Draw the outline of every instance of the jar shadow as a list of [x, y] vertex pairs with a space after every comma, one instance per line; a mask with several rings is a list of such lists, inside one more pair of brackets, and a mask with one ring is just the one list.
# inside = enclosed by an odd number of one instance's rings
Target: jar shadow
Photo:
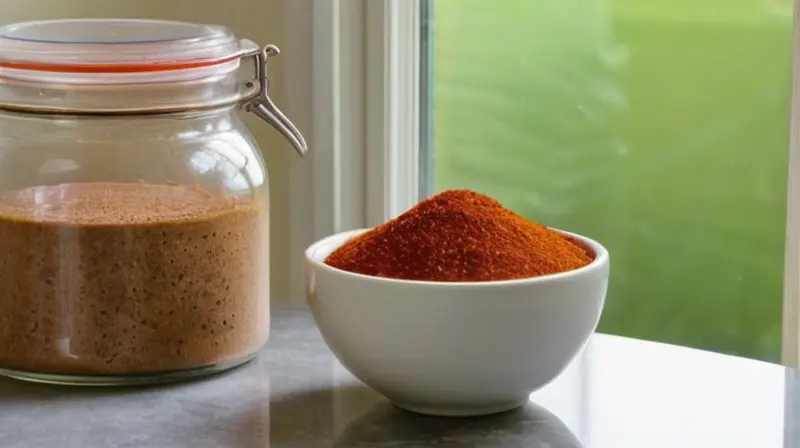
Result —
[[269, 373], [249, 375], [234, 370], [216, 374], [220, 378], [206, 387], [196, 383], [209, 382], [209, 377], [177, 383], [131, 387], [84, 387], [37, 384], [0, 377], [0, 446], [61, 446], [68, 441], [68, 446], [111, 446], [109, 441], [126, 446], [192, 447], [209, 445], [249, 448], [269, 446]]

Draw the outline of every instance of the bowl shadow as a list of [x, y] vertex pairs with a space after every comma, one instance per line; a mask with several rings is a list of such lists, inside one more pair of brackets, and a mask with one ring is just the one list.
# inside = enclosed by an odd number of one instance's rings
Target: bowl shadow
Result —
[[[437, 417], [418, 414], [400, 409], [373, 392], [369, 392], [370, 398], [356, 415], [340, 415], [349, 413], [334, 402], [334, 394], [366, 395], [367, 387], [354, 385], [346, 388], [330, 389], [323, 388], [276, 398], [270, 403], [270, 441], [278, 447], [303, 447], [318, 446], [379, 448], [401, 446], [407, 448], [439, 447], [450, 448], [473, 446], [512, 448], [582, 448], [582, 444], [559, 418], [541, 406], [531, 402], [521, 408], [494, 415], [478, 417]], [[340, 430], [336, 430], [337, 420], [349, 422]]]
[[582, 444], [560, 419], [542, 407], [532, 403], [515, 410], [489, 416], [461, 418], [428, 416], [405, 411], [387, 402], [378, 405], [365, 415], [352, 423], [336, 441], [334, 447], [381, 447], [385, 446], [422, 447], [434, 446], [451, 448], [470, 446], [513, 448], [517, 447], [534, 448], [581, 448]]

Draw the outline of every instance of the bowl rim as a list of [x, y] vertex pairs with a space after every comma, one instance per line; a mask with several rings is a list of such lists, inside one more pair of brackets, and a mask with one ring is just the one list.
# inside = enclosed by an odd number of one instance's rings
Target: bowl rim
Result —
[[548, 228], [578, 241], [581, 245], [594, 251], [595, 256], [592, 262], [580, 268], [562, 272], [534, 277], [505, 280], [469, 282], [455, 282], [416, 280], [410, 280], [373, 276], [351, 272], [328, 265], [314, 255], [323, 247], [330, 245], [330, 241], [341, 238], [342, 242], [334, 247], [329, 253], [336, 249], [353, 237], [373, 229], [371, 228], [364, 228], [335, 233], [313, 243], [303, 252], [307, 263], [316, 269], [337, 275], [368, 281], [398, 285], [461, 288], [473, 288], [526, 285], [564, 280], [587, 273], [609, 263], [609, 254], [607, 249], [601, 244], [595, 240], [582, 235], [554, 228]]

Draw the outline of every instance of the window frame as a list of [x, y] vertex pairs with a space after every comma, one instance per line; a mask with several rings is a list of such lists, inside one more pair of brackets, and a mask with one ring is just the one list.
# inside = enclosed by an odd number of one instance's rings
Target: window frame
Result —
[[788, 161], [788, 183], [786, 212], [787, 216], [785, 247], [784, 280], [782, 319], [782, 340], [781, 363], [794, 368], [800, 367], [800, 28], [800, 0], [795, 0], [792, 75], [789, 152]]
[[374, 226], [402, 212], [419, 200], [419, 112], [421, 4], [417, 1], [373, 0], [293, 0], [284, 2], [286, 24], [284, 49], [291, 55], [283, 60], [286, 111], [306, 134], [310, 151], [305, 159], [293, 158], [289, 160], [289, 252], [287, 260], [290, 278], [289, 292], [291, 301], [303, 301], [303, 252], [310, 243], [325, 236], [347, 230]]
[[[420, 129], [421, 118], [431, 119], [420, 113], [420, 95], [430, 95], [430, 86], [421, 81], [421, 73], [430, 69], [431, 57], [422, 60], [421, 34], [429, 5], [429, 1], [359, 0], [293, 0], [284, 2], [287, 26], [285, 47], [292, 56], [284, 61], [288, 112], [306, 132], [311, 150], [307, 160], [289, 160], [289, 248], [290, 297], [295, 301], [303, 301], [303, 251], [314, 240], [342, 231], [376, 225], [408, 208], [429, 192], [420, 189], [429, 173], [419, 173], [420, 142], [430, 138], [429, 124]], [[800, 367], [800, 33], [795, 25], [790, 149], [789, 154], [781, 358], [784, 365]], [[795, 1], [795, 23], [800, 23], [800, 0]]]

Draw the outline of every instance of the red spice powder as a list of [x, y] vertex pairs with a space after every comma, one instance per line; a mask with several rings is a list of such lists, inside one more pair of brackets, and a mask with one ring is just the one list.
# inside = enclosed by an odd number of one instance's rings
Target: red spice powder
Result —
[[467, 190], [448, 190], [425, 200], [395, 219], [351, 239], [328, 256], [325, 263], [333, 267], [360, 274], [399, 279], [450, 282], [467, 282], [494, 281], [535, 277], [577, 269], [592, 262], [593, 258], [585, 249], [555, 231], [512, 212], [490, 197]]

